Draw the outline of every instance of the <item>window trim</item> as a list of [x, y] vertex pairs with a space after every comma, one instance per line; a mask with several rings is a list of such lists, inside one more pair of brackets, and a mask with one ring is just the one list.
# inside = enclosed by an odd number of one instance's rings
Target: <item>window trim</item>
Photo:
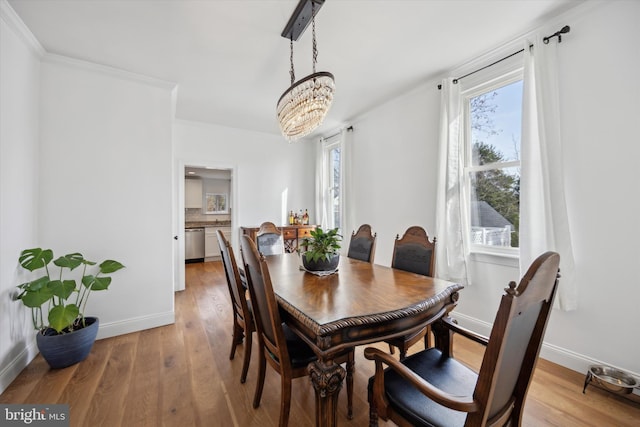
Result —
[[[489, 76], [482, 77], [482, 72], [467, 81], [458, 83], [462, 86], [460, 93], [464, 107], [464, 149], [464, 163], [461, 180], [464, 193], [467, 200], [465, 207], [468, 224], [468, 234], [471, 230], [470, 221], [471, 214], [470, 210], [471, 184], [470, 173], [521, 166], [521, 160], [517, 160], [473, 166], [471, 162], [472, 151], [470, 138], [471, 132], [471, 120], [470, 107], [472, 98], [508, 85], [524, 79], [524, 65], [521, 60], [496, 65]], [[467, 235], [469, 252], [473, 254], [506, 258], [519, 259], [520, 251], [519, 247], [509, 247], [475, 244], [471, 243], [469, 234]]]

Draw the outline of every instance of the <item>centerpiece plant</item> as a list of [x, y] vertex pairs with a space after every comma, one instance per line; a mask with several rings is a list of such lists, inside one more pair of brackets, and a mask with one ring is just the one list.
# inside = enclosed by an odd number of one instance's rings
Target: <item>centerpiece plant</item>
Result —
[[341, 247], [340, 243], [342, 236], [338, 233], [338, 229], [336, 228], [325, 231], [320, 227], [310, 231], [310, 237], [306, 237], [300, 241], [303, 249], [301, 252], [303, 264], [307, 270], [316, 271], [330, 271], [336, 269], [339, 261], [339, 251]]
[[[125, 267], [120, 262], [112, 260], [106, 260], [99, 264], [94, 274], [87, 274], [87, 268], [97, 264], [85, 259], [81, 253], [73, 253], [62, 256], [54, 260], [54, 255], [51, 249], [34, 248], [23, 250], [19, 258], [19, 262], [22, 267], [31, 272], [44, 268], [45, 275], [17, 286], [21, 291], [17, 297], [23, 304], [31, 309], [34, 328], [44, 335], [53, 335], [69, 333], [84, 328], [87, 324], [84, 313], [88, 299], [92, 291], [99, 291], [108, 289], [112, 279], [106, 275], [117, 271]], [[78, 282], [74, 279], [66, 276], [75, 269], [82, 266], [82, 273], [81, 278]], [[50, 266], [51, 261], [60, 269], [51, 271]], [[45, 322], [44, 315], [45, 310], [47, 314]]]

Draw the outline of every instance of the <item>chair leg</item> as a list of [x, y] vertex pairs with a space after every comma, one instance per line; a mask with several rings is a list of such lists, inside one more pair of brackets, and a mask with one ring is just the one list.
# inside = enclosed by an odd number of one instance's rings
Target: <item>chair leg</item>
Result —
[[290, 411], [291, 395], [291, 379], [286, 375], [282, 371], [281, 376], [281, 399], [280, 416], [279, 427], [287, 427], [289, 418]]
[[346, 366], [347, 397], [348, 402], [347, 407], [347, 416], [349, 420], [353, 419], [353, 405], [354, 373], [355, 362], [354, 353], [353, 349], [349, 354], [348, 360]]
[[241, 383], [245, 383], [248, 370], [251, 356], [252, 346], [252, 333], [248, 330], [247, 335], [245, 342], [245, 347], [243, 365], [241, 377]]
[[395, 353], [394, 346], [393, 347], [390, 343], [389, 345], [389, 350], [390, 354], [394, 354]]
[[232, 360], [234, 359], [237, 345], [242, 341], [242, 329], [241, 327], [238, 323], [234, 315], [233, 335], [232, 338], [232, 343], [230, 355], [229, 359]]
[[426, 328], [426, 333], [424, 339], [425, 350], [431, 347], [432, 347], [431, 330], [431, 325], [428, 325]]
[[378, 427], [378, 418], [377, 409], [375, 405], [374, 399], [372, 395], [371, 390], [372, 389], [368, 388], [368, 398], [370, 411], [369, 409], [369, 427]]
[[401, 361], [405, 359], [407, 354], [407, 351], [408, 349], [404, 347], [399, 347], [400, 354], [399, 359]]
[[263, 347], [260, 345], [259, 356], [259, 369], [254, 398], [253, 407], [256, 408], [259, 406], [264, 385], [265, 376], [266, 370], [266, 361]]

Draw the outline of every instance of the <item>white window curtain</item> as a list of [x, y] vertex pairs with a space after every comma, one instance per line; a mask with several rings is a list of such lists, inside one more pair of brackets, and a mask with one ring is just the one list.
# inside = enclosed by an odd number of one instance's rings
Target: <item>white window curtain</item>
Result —
[[350, 197], [352, 181], [351, 176], [351, 169], [352, 134], [353, 136], [352, 128], [344, 128], [330, 138], [322, 138], [317, 145], [316, 154], [316, 218], [318, 218], [318, 224], [324, 229], [330, 228], [330, 216], [332, 215], [331, 194], [329, 193], [330, 179], [328, 175], [331, 169], [329, 163], [330, 160], [326, 149], [328, 145], [334, 144], [337, 138], [339, 139], [340, 153], [340, 196], [341, 216], [340, 220], [343, 236], [350, 235], [354, 220], [353, 216], [354, 214], [353, 209], [348, 208]]
[[541, 36], [537, 36], [533, 50], [529, 48], [529, 40], [525, 44], [524, 55], [523, 124], [521, 150], [520, 243], [520, 274], [524, 274], [534, 259], [547, 250], [559, 252], [561, 259], [561, 276], [557, 293], [556, 307], [566, 311], [577, 309], [577, 293], [574, 277], [574, 261], [564, 189], [564, 180], [562, 170], [562, 150], [556, 62], [557, 44], [553, 40], [548, 44], [544, 44]]
[[468, 198], [463, 185], [462, 176], [464, 169], [463, 107], [459, 87], [451, 78], [443, 80], [441, 91], [441, 110], [439, 152], [439, 163], [436, 206], [436, 234], [437, 240], [436, 263], [436, 276], [463, 284], [469, 284], [467, 263], [469, 251], [467, 240], [465, 236], [469, 235], [468, 217], [466, 207]]
[[321, 228], [325, 229], [328, 222], [329, 208], [326, 191], [324, 190], [328, 187], [325, 164], [326, 162], [324, 152], [324, 146], [323, 139], [320, 139], [316, 145], [316, 189], [315, 187], [316, 204], [315, 202], [317, 223]]
[[355, 229], [355, 210], [353, 204], [352, 189], [352, 162], [353, 136], [354, 132], [352, 127], [348, 127], [341, 130], [341, 141], [342, 146], [341, 151], [342, 155], [341, 162], [341, 175], [342, 181], [341, 185], [342, 229], [343, 241], [342, 250], [346, 256], [349, 240], [351, 234]]

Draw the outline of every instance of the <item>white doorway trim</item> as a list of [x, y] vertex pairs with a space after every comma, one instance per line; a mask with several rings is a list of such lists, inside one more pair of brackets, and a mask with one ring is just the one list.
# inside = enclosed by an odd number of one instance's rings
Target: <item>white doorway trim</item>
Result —
[[185, 172], [187, 167], [206, 168], [212, 169], [229, 170], [231, 174], [231, 230], [232, 242], [236, 241], [238, 217], [237, 200], [237, 184], [238, 178], [236, 165], [217, 162], [213, 160], [193, 159], [178, 159], [175, 166], [174, 187], [175, 194], [173, 215], [174, 231], [173, 235], [178, 238], [174, 242], [173, 250], [174, 270], [174, 291], [181, 291], [185, 289], [185, 249], [184, 245], [185, 233], [184, 227], [185, 223]]

